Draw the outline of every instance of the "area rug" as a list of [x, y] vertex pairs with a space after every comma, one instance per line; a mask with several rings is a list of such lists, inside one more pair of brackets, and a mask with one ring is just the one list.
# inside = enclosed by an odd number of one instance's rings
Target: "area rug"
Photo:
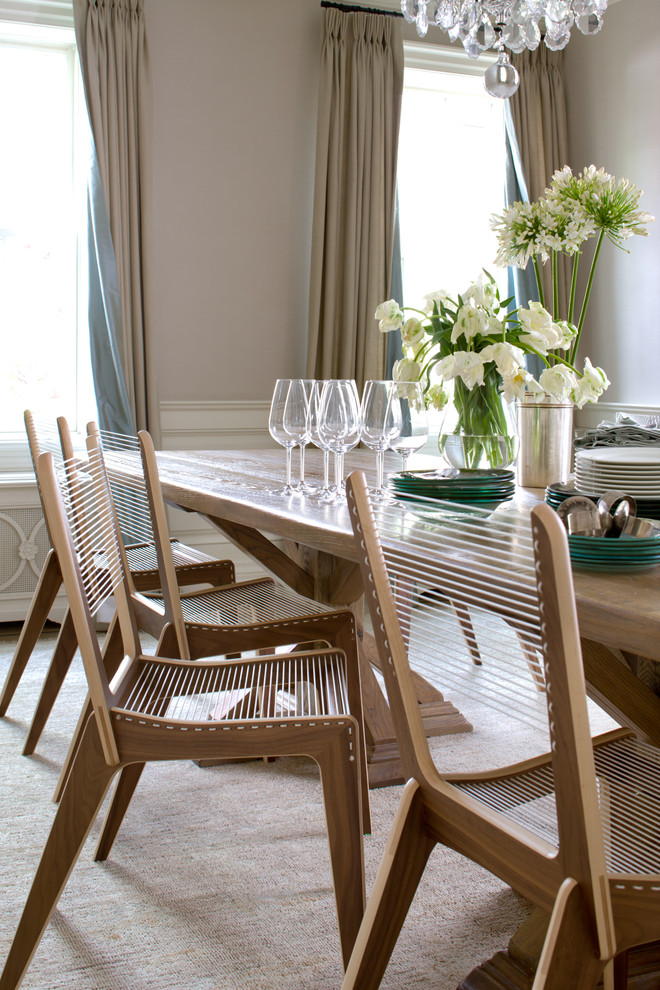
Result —
[[[29, 990], [340, 990], [342, 974], [320, 784], [315, 765], [302, 757], [268, 763], [257, 761], [202, 769], [191, 763], [148, 765], [107, 863], [95, 864], [92, 859], [101, 819], [96, 823], [22, 984]], [[506, 886], [451, 851], [435, 849], [383, 981], [383, 990], [451, 990], [478, 964], [503, 947], [530, 912], [527, 903]], [[80, 661], [77, 656], [34, 756], [23, 757], [21, 751], [54, 642], [54, 633], [44, 634], [0, 727], [0, 868], [3, 884], [3, 908], [0, 920], [0, 958], [5, 959], [54, 811], [51, 796], [86, 689]], [[471, 713], [475, 732], [433, 741], [443, 747], [443, 759], [457, 767], [471, 764], [475, 749], [510, 752], [511, 740], [498, 737], [498, 717]], [[372, 791], [372, 834], [365, 838], [366, 885], [370, 891], [402, 788], [390, 787]], [[15, 630], [0, 631], [0, 677], [3, 681], [16, 643]]]

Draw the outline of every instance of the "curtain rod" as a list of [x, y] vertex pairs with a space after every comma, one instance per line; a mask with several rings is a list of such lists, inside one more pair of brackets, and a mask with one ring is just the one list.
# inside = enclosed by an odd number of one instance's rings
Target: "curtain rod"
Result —
[[402, 13], [392, 10], [385, 10], [335, 2], [331, 0], [321, 0], [320, 6], [323, 8], [334, 8], [346, 13], [357, 12], [362, 12], [372, 14], [377, 14], [386, 16], [403, 17]]

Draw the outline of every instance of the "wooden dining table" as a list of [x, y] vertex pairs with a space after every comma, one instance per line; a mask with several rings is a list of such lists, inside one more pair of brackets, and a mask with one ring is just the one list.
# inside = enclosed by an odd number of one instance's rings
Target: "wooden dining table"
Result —
[[[159, 451], [158, 466], [165, 500], [181, 508], [203, 515], [232, 543], [299, 594], [338, 607], [350, 606], [357, 617], [370, 786], [383, 786], [403, 781], [391, 716], [377, 676], [378, 660], [373, 640], [364, 629], [362, 607], [363, 588], [346, 501], [324, 502], [314, 495], [281, 495], [284, 479], [284, 452], [278, 448], [265, 450]], [[589, 695], [616, 720], [636, 728], [642, 737], [660, 746], [660, 699], [654, 689], [655, 666], [660, 659], [660, 597], [657, 592], [660, 566], [646, 570], [605, 572], [574, 568], [575, 592]], [[420, 677], [416, 686], [427, 735], [468, 731], [472, 728], [452, 702]], [[374, 454], [359, 449], [346, 455], [346, 472], [364, 470], [370, 483], [375, 481]], [[543, 496], [543, 490], [518, 489], [510, 507], [513, 512], [527, 513]], [[306, 478], [314, 487], [322, 484], [322, 463], [319, 451], [307, 449]], [[387, 455], [386, 470], [398, 470], [398, 457]], [[441, 462], [436, 458], [428, 462], [437, 467]]]

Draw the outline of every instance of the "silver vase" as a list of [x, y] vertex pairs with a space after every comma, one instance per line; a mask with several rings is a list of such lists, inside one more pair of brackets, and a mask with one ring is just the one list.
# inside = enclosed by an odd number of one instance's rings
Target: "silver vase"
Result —
[[537, 402], [523, 400], [517, 403], [517, 416], [519, 440], [519, 451], [517, 463], [517, 482], [521, 487], [544, 488], [549, 484], [567, 482], [571, 473], [573, 444], [573, 404], [547, 401]]

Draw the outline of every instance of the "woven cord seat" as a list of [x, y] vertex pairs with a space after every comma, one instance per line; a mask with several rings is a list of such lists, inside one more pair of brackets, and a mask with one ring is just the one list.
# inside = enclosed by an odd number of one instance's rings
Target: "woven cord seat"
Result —
[[[91, 704], [46, 845], [0, 979], [0, 990], [16, 990], [22, 979], [113, 778], [130, 767], [152, 761], [254, 757], [262, 755], [305, 754], [320, 766], [343, 962], [349, 958], [364, 908], [361, 795], [361, 732], [357, 721], [349, 711], [348, 662], [343, 650], [328, 648], [225, 661], [188, 661], [141, 654], [132, 589], [99, 448], [90, 440], [89, 470], [94, 483], [81, 485], [73, 465], [56, 475], [51, 454], [42, 454], [37, 465], [54, 545], [60, 561], [90, 692]], [[123, 666], [111, 682], [107, 675], [92, 618], [109, 593], [114, 595], [125, 651]], [[95, 546], [103, 545], [109, 566], [98, 569]], [[212, 810], [209, 816], [210, 834], [214, 823]]]

